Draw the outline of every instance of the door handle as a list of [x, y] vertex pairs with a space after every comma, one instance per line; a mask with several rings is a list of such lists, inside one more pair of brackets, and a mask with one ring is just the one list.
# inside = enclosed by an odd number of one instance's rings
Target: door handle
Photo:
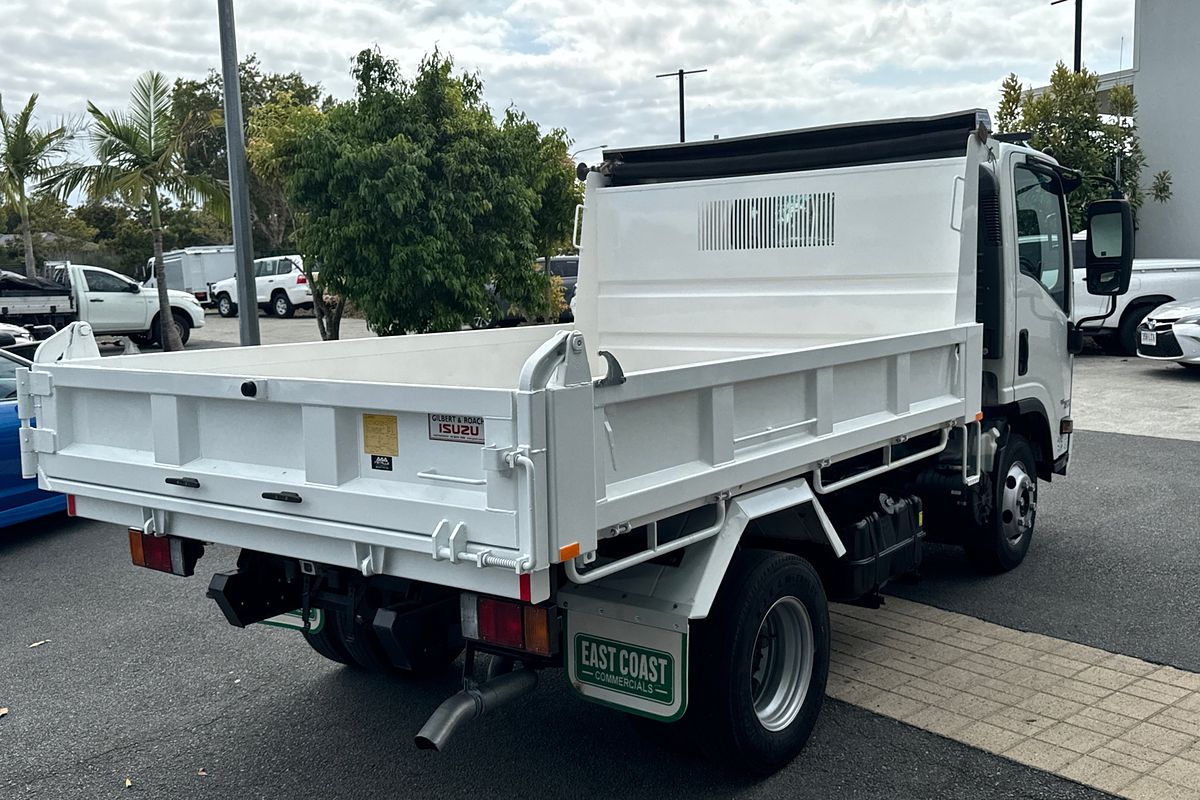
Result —
[[104, 302], [104, 300], [100, 298], [90, 298], [90, 302], [95, 303], [100, 303]]
[[197, 478], [189, 477], [169, 477], [165, 479], [165, 483], [188, 488], [200, 488], [200, 483]]
[[1018, 375], [1023, 376], [1028, 372], [1029, 352], [1029, 333], [1028, 329], [1023, 329], [1019, 332], [1018, 353]]
[[265, 499], [297, 504], [302, 502], [302, 498], [297, 493], [284, 491], [285, 492], [263, 492], [261, 496]]

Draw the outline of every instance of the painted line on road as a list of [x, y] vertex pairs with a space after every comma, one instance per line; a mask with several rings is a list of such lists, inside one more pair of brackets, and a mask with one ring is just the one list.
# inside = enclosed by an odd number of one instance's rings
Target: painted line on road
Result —
[[1132, 800], [1200, 800], [1200, 675], [1059, 639], [1003, 627], [972, 617], [888, 596], [885, 607], [875, 610], [843, 605], [831, 605], [833, 646], [827, 695], [992, 753]]

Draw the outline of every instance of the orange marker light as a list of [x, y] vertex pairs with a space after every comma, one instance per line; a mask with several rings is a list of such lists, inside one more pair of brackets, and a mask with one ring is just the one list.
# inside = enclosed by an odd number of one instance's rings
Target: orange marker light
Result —
[[572, 559], [580, 555], [581, 550], [581, 546], [579, 542], [575, 542], [560, 548], [559, 555], [559, 559], [564, 562]]
[[147, 566], [143, 545], [142, 531], [140, 529], [131, 527], [128, 531], [132, 564], [143, 567]]
[[525, 606], [524, 611], [524, 618], [525, 650], [542, 655], [549, 656], [551, 652], [551, 642], [547, 609], [534, 606]]

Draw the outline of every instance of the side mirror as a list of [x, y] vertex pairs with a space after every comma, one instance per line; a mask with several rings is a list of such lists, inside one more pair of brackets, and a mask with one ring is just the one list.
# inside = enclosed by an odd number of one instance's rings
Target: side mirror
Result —
[[132, 293], [140, 293], [141, 289], [139, 285], [135, 283], [131, 283], [129, 286], [128, 291]]
[[1086, 271], [1087, 290], [1089, 294], [1104, 296], [1117, 296], [1126, 293], [1129, 287], [1134, 256], [1134, 235], [1132, 209], [1128, 201], [1121, 199], [1108, 199], [1093, 202], [1088, 206], [1087, 221]]

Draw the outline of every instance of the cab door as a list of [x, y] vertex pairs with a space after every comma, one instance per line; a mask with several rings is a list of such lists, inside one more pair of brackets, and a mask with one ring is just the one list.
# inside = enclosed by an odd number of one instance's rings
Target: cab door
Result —
[[81, 304], [86, 321], [99, 333], [129, 333], [148, 329], [150, 320], [148, 316], [149, 302], [137, 284], [108, 271], [92, 268], [85, 268], [80, 271], [85, 285], [85, 292]]
[[1010, 360], [1015, 399], [1028, 409], [1041, 405], [1049, 425], [1053, 454], [1044, 454], [1055, 459], [1068, 449], [1070, 436], [1060, 433], [1062, 420], [1070, 415], [1072, 362], [1068, 339], [1073, 292], [1070, 253], [1070, 229], [1062, 182], [1052, 166], [1025, 155], [1014, 155], [1010, 174], [1016, 246], [1010, 251], [1015, 258], [1015, 358]]

